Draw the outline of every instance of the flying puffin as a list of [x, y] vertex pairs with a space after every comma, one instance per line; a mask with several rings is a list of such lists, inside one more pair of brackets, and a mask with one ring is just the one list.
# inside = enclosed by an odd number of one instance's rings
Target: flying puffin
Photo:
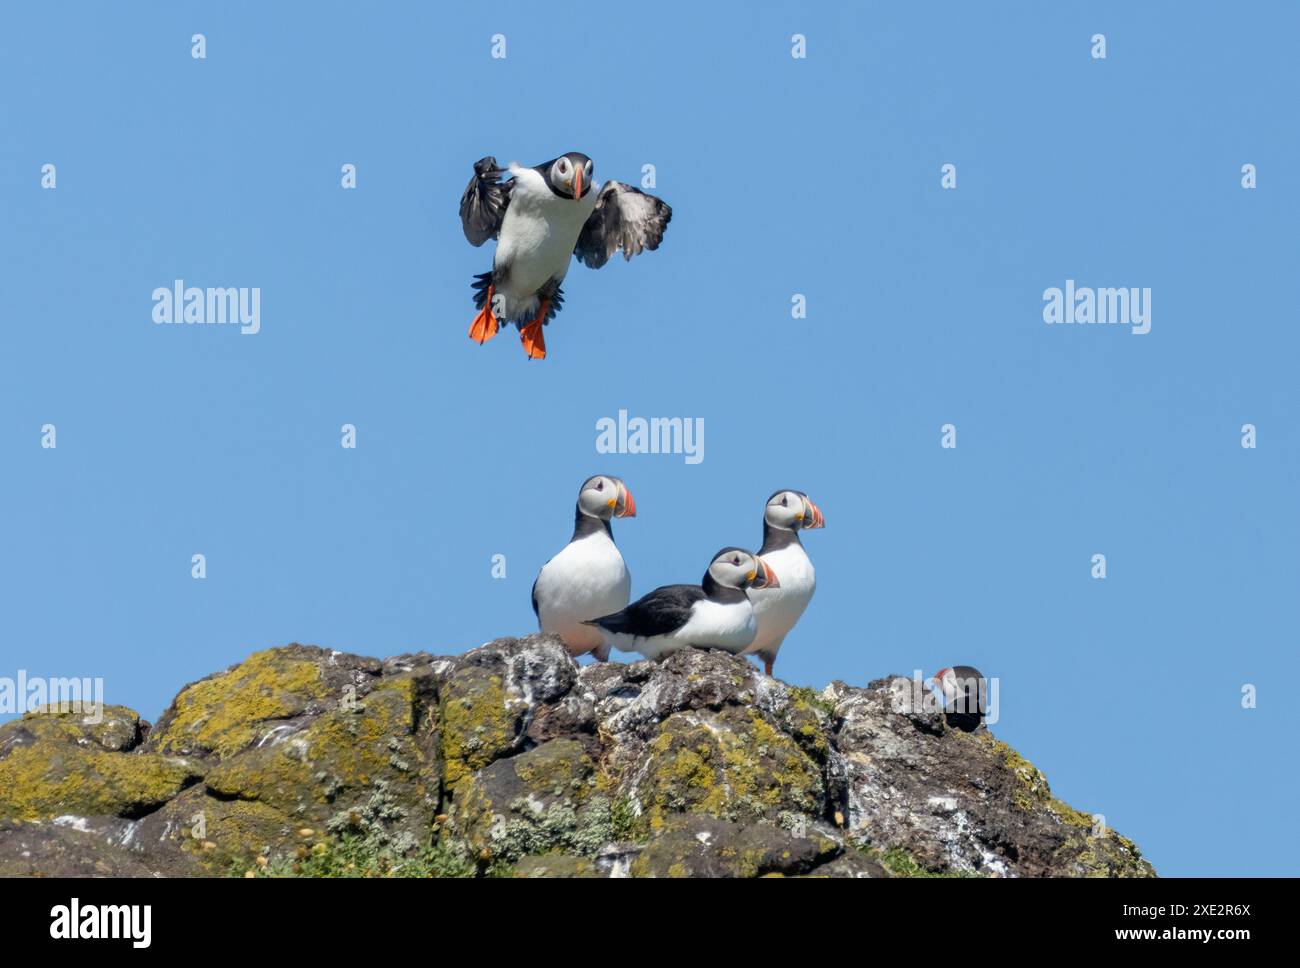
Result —
[[[657, 250], [673, 212], [661, 199], [610, 179], [597, 190], [592, 182], [593, 162], [583, 153], [571, 152], [532, 168], [512, 163], [502, 170], [491, 155], [474, 163], [474, 174], [460, 202], [460, 215], [466, 239], [477, 248], [492, 237], [498, 240], [492, 270], [476, 277], [474, 302], [478, 311], [469, 330], [469, 337], [481, 344], [496, 335], [500, 322], [517, 324], [528, 359], [543, 359], [546, 354], [543, 326], [556, 315], [563, 302], [561, 287], [573, 255], [592, 269], [600, 268], [621, 248], [626, 260], [646, 249]], [[500, 175], [508, 172], [511, 178], [501, 182]]]
[[799, 539], [799, 530], [824, 527], [824, 517], [820, 509], [802, 491], [782, 490], [769, 497], [764, 514], [764, 539], [759, 554], [772, 563], [782, 577], [781, 586], [758, 589], [750, 594], [758, 626], [754, 641], [744, 652], [762, 658], [766, 674], [771, 676], [774, 662], [784, 639], [803, 614], [815, 591], [815, 571]]
[[713, 557], [700, 585], [673, 585], [660, 587], [620, 611], [587, 622], [601, 634], [606, 652], [612, 644], [622, 651], [637, 652], [649, 659], [658, 659], [689, 646], [719, 649], [738, 654], [753, 640], [757, 627], [746, 589], [779, 586], [777, 575], [762, 557], [738, 548], [724, 548]]
[[571, 655], [576, 656], [592, 651], [600, 662], [608, 658], [609, 650], [598, 630], [586, 625], [585, 621], [624, 607], [630, 599], [630, 575], [614, 542], [610, 520], [614, 517], [635, 517], [635, 501], [623, 481], [612, 476], [597, 475], [582, 483], [576, 504], [574, 531], [569, 543], [543, 566], [532, 588], [532, 605], [542, 631], [555, 633], [563, 639]]
[[987, 711], [987, 681], [977, 668], [960, 665], [942, 669], [932, 677], [942, 693], [946, 720], [949, 725], [967, 732], [973, 731], [980, 726]]

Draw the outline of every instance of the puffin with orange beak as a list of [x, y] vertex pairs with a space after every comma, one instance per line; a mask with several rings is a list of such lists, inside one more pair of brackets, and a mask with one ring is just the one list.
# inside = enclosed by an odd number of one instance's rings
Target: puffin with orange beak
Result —
[[606, 661], [609, 651], [598, 632], [584, 622], [624, 607], [630, 599], [630, 575], [613, 539], [611, 518], [636, 516], [636, 503], [622, 479], [598, 474], [583, 483], [576, 503], [574, 531], [569, 543], [543, 566], [533, 586], [532, 603], [541, 631], [558, 634], [573, 657], [592, 652], [599, 661]]
[[988, 711], [988, 680], [976, 667], [960, 665], [941, 669], [927, 682], [936, 686], [942, 696], [944, 713], [948, 725], [966, 732], [973, 732], [981, 726]]
[[498, 239], [492, 271], [476, 276], [474, 302], [478, 311], [469, 328], [470, 338], [481, 344], [495, 336], [501, 325], [516, 324], [528, 359], [543, 359], [547, 352], [542, 328], [556, 315], [564, 300], [561, 288], [573, 255], [591, 268], [601, 268], [620, 249], [628, 261], [634, 254], [658, 248], [672, 214], [670, 207], [659, 199], [611, 179], [598, 188], [594, 187], [592, 159], [579, 152], [571, 152], [532, 168], [512, 163], [502, 170], [491, 155], [478, 161], [460, 204], [460, 215], [466, 239], [477, 248], [490, 239]]
[[611, 646], [656, 660], [688, 647], [723, 650], [734, 654], [741, 653], [753, 640], [757, 627], [749, 595], [756, 589], [780, 587], [777, 574], [763, 557], [739, 548], [729, 547], [717, 552], [699, 585], [673, 585], [660, 587], [620, 611], [594, 619], [587, 623], [601, 634], [606, 652]]
[[777, 654], [785, 638], [805, 611], [815, 591], [815, 570], [798, 537], [801, 530], [823, 528], [825, 521], [822, 511], [804, 492], [792, 490], [781, 490], [769, 497], [764, 514], [764, 539], [759, 554], [772, 563], [782, 576], [780, 587], [757, 590], [750, 594], [759, 627], [754, 641], [745, 651], [763, 660], [766, 675], [771, 676]]

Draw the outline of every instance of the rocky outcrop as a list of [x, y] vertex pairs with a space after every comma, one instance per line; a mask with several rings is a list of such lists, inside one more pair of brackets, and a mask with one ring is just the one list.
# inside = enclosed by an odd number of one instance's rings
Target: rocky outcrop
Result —
[[555, 638], [499, 639], [459, 656], [405, 655], [382, 661], [299, 645], [259, 652], [233, 668], [186, 686], [152, 728], [129, 709], [109, 706], [98, 723], [73, 713], [35, 712], [0, 727], [0, 875], [689, 877], [986, 875], [993, 876], [1154, 876], [1135, 844], [1053, 797], [1042, 773], [986, 730], [953, 731], [907, 679], [886, 678], [858, 688], [835, 682], [819, 694], [766, 677], [743, 658], [687, 649], [664, 662], [576, 666]]

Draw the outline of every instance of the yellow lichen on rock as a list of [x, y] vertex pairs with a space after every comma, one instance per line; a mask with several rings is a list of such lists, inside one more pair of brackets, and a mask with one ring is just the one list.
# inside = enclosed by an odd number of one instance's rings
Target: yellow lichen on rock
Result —
[[658, 734], [647, 746], [644, 765], [633, 772], [639, 777], [634, 794], [654, 829], [660, 827], [666, 814], [679, 811], [696, 812], [727, 819], [773, 819], [782, 811], [807, 811], [815, 809], [825, 794], [820, 770], [790, 736], [778, 730], [752, 709], [728, 709], [712, 715], [676, 714], [661, 723]]
[[621, 876], [688, 877], [958, 875], [1151, 876], [1135, 844], [1054, 797], [1043, 772], [992, 734], [950, 729], [939, 714], [895, 708], [891, 678], [858, 687], [837, 683], [820, 694], [763, 678], [745, 658], [686, 649], [661, 663], [599, 664], [578, 669], [558, 639], [535, 636], [499, 640], [454, 658], [412, 653], [381, 661], [297, 644], [257, 653], [235, 667], [182, 689], [153, 731], [124, 707], [107, 707], [103, 723], [48, 711], [0, 725], [0, 822], [0, 848], [24, 859], [3, 869], [11, 873], [281, 876]]
[[[166, 804], [154, 817], [149, 818], [150, 834], [171, 845], [209, 875], [229, 874], [233, 864], [245, 867], [257, 864], [257, 859], [283, 850], [296, 840], [296, 824], [281, 811], [260, 802], [236, 800], [222, 800], [206, 795], [201, 787], [192, 787]], [[205, 842], [215, 846], [205, 849]]]
[[[414, 738], [414, 693], [409, 677], [397, 677], [379, 684], [360, 702], [324, 713], [307, 727], [275, 743], [245, 751], [220, 762], [206, 775], [207, 788], [220, 797], [260, 801], [295, 816], [324, 821], [336, 812], [337, 805], [364, 796], [381, 780], [392, 785], [409, 804], [420, 803], [438, 783], [433, 762]], [[426, 804], [431, 813], [433, 802]]]
[[13, 748], [0, 763], [0, 817], [33, 820], [68, 814], [134, 816], [167, 802], [200, 775], [196, 765], [184, 759], [153, 754], [124, 753], [45, 742]]
[[133, 710], [121, 705], [105, 705], [97, 709], [79, 708], [61, 708], [56, 705], [48, 705], [29, 711], [20, 719], [0, 726], [0, 747], [6, 747], [14, 743], [33, 741], [46, 741], [58, 743], [94, 744], [106, 750], [127, 750], [137, 745], [141, 734], [140, 716]]
[[270, 649], [255, 653], [242, 663], [225, 672], [187, 686], [176, 698], [170, 718], [157, 736], [151, 738], [151, 744], [162, 750], [210, 750], [220, 757], [231, 755], [256, 741], [265, 721], [301, 714], [311, 701], [325, 698], [326, 690], [317, 661], [291, 657], [294, 653], [288, 649]]
[[508, 747], [514, 736], [514, 716], [507, 706], [507, 696], [501, 676], [471, 668], [453, 678], [446, 688], [441, 707], [442, 746], [445, 782], [450, 786], [489, 763]]

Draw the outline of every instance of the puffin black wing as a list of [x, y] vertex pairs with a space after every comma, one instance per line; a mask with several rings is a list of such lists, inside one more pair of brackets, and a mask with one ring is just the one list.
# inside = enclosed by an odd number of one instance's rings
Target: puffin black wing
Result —
[[967, 732], [973, 731], [979, 727], [988, 711], [987, 680], [976, 668], [969, 666], [954, 666], [952, 670], [957, 680], [958, 693], [953, 702], [945, 709], [946, 719], [949, 725]]
[[592, 620], [586, 624], [596, 625], [612, 633], [620, 633], [644, 637], [666, 634], [684, 625], [689, 619], [693, 605], [705, 598], [705, 591], [698, 585], [673, 585], [658, 588], [618, 612]]
[[621, 248], [627, 261], [644, 250], [656, 250], [660, 244], [672, 214], [671, 208], [659, 198], [644, 193], [633, 187], [612, 180], [604, 183], [593, 211], [584, 225], [575, 247], [576, 257], [590, 268], [600, 268]]
[[499, 168], [494, 157], [488, 155], [474, 164], [475, 174], [463, 194], [460, 205], [460, 215], [465, 236], [473, 246], [480, 246], [489, 239], [498, 235], [510, 198], [513, 181], [501, 182], [500, 177], [504, 169]]

